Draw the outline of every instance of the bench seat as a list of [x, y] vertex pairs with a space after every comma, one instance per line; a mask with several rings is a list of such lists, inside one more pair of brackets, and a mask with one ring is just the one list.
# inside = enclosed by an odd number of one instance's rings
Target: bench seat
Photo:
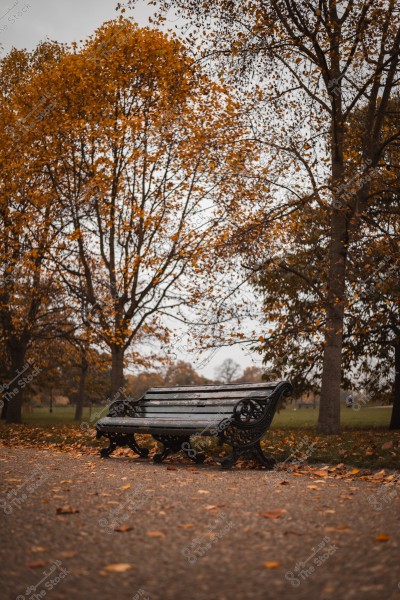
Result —
[[214, 417], [208, 419], [202, 418], [187, 420], [184, 415], [174, 419], [168, 418], [134, 418], [130, 417], [122, 418], [118, 418], [106, 417], [102, 419], [102, 431], [133, 433], [143, 433], [147, 434], [158, 433], [168, 433], [172, 431], [180, 431], [184, 434], [192, 434], [205, 432], [202, 435], [214, 435], [208, 431], [218, 427], [221, 420]]

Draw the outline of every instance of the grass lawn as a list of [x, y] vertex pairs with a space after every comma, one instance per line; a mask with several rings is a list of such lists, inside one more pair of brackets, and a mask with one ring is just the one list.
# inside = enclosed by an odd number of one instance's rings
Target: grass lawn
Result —
[[[341, 423], [343, 428], [375, 428], [388, 427], [390, 422], [392, 407], [386, 406], [364, 406], [358, 411], [348, 408], [341, 407]], [[289, 407], [276, 414], [273, 421], [272, 428], [315, 428], [318, 417], [318, 409], [308, 408], [296, 409]]]
[[[370, 406], [364, 406], [358, 411], [346, 408], [342, 408], [341, 419], [343, 428], [377, 428], [388, 427], [390, 421], [391, 411], [391, 407]], [[317, 422], [318, 414], [318, 409], [309, 408], [295, 409], [290, 406], [275, 415], [272, 426], [273, 429], [280, 428], [314, 428]], [[23, 420], [26, 424], [51, 425], [73, 423], [75, 407], [54, 407], [52, 413], [49, 412], [49, 407], [44, 408], [35, 408], [32, 414], [24, 413]], [[82, 421], [94, 424], [98, 419], [106, 415], [107, 411], [106, 407], [99, 407], [97, 406], [92, 409], [91, 417], [89, 417], [89, 409], [85, 407]]]

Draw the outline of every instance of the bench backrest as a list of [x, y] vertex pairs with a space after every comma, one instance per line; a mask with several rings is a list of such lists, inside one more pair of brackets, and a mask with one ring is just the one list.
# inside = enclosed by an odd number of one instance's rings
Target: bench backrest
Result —
[[169, 418], [183, 418], [187, 420], [193, 418], [211, 418], [220, 417], [221, 420], [232, 415], [234, 406], [241, 400], [252, 398], [262, 402], [268, 403], [272, 392], [276, 389], [279, 382], [262, 382], [256, 383], [215, 385], [163, 387], [150, 388], [135, 407], [136, 412], [144, 417]]

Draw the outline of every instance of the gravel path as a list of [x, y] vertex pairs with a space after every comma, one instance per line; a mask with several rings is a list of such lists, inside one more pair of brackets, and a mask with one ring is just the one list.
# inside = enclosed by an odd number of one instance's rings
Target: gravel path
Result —
[[184, 600], [355, 599], [400, 600], [400, 489], [375, 483], [332, 479], [316, 480], [305, 475], [295, 476], [282, 471], [236, 470], [225, 472], [210, 466], [198, 467], [170, 462], [155, 466], [150, 462], [119, 457], [106, 460], [43, 450], [13, 449], [4, 447], [0, 449], [2, 543], [0, 547], [1, 599], [100, 600]]

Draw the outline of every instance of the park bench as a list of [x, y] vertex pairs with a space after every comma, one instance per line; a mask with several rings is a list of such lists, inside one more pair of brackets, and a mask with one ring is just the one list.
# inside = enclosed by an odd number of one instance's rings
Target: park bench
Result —
[[150, 388], [139, 401], [126, 398], [116, 400], [110, 404], [108, 415], [96, 422], [97, 438], [104, 436], [109, 439], [109, 447], [101, 449], [101, 457], [107, 457], [119, 446], [128, 446], [141, 457], [148, 457], [149, 450], [138, 445], [134, 434], [151, 434], [153, 438], [163, 444], [163, 450], [154, 456], [153, 461], [161, 463], [167, 455], [181, 450], [196, 463], [202, 463], [206, 455], [191, 445], [191, 438], [213, 435], [217, 437], [220, 445], [227, 444], [232, 447], [232, 453], [221, 460], [221, 467], [226, 468], [232, 467], [241, 455], [253, 455], [264, 467], [273, 468], [274, 461], [264, 455], [260, 445], [261, 439], [270, 426], [280, 399], [291, 394], [292, 386], [287, 381], [275, 382], [195, 386], [161, 387]]

